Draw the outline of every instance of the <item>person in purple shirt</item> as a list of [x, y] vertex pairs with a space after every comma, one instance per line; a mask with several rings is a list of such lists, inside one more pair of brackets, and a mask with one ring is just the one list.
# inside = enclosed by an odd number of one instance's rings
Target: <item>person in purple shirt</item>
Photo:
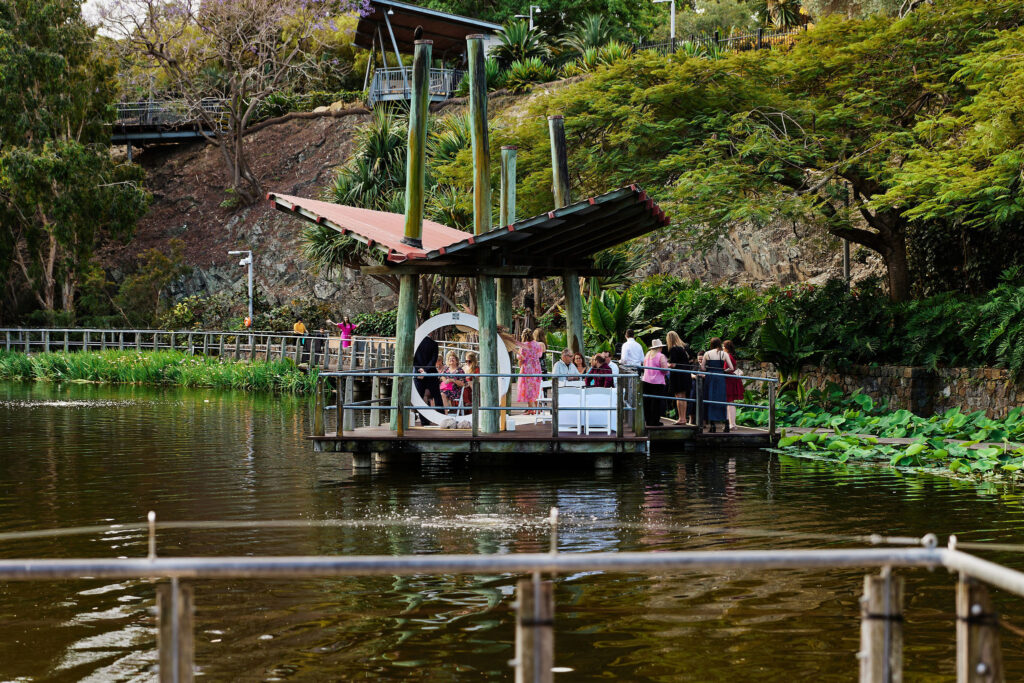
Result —
[[613, 375], [613, 371], [609, 364], [609, 357], [607, 353], [599, 353], [594, 356], [594, 364], [587, 374], [586, 378], [586, 386], [593, 387], [610, 388], [614, 386]]

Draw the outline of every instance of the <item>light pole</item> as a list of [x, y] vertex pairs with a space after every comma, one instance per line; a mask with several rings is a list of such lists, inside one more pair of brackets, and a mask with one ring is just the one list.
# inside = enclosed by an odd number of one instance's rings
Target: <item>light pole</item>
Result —
[[253, 259], [251, 250], [241, 250], [237, 251], [229, 251], [228, 255], [246, 255], [239, 262], [239, 266], [248, 266], [248, 317], [251, 322], [253, 315]]
[[531, 31], [535, 28], [533, 16], [535, 12], [540, 15], [542, 7], [534, 5], [530, 5], [529, 10], [529, 15], [524, 15], [520, 14], [514, 15], [514, 18], [528, 18], [529, 28]]
[[670, 37], [672, 52], [675, 52], [676, 30], [676, 9], [675, 0], [653, 0], [654, 3], [658, 3], [669, 2], [671, 15], [670, 22]]

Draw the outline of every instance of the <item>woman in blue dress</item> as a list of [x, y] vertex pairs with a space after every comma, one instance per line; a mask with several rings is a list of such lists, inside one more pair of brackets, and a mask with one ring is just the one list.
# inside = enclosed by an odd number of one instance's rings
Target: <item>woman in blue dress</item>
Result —
[[704, 353], [702, 369], [709, 374], [704, 376], [704, 403], [705, 421], [710, 423], [709, 432], [716, 432], [716, 422], [724, 423], [723, 431], [730, 432], [727, 415], [726, 384], [726, 373], [736, 370], [728, 354], [723, 349], [722, 339], [715, 337], [710, 340], [710, 349]]

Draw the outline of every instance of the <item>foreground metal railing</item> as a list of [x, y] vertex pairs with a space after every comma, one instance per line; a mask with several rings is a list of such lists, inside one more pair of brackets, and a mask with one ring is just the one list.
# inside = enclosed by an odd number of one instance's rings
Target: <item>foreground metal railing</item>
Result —
[[[541, 576], [585, 572], [634, 572], [660, 574], [691, 571], [720, 572], [808, 569], [882, 568], [880, 574], [865, 576], [861, 602], [860, 681], [875, 683], [902, 681], [904, 577], [895, 575], [894, 568], [944, 568], [959, 574], [955, 600], [958, 682], [1003, 681], [998, 618], [991, 605], [986, 584], [1024, 597], [1024, 574], [958, 550], [953, 536], [946, 548], [937, 547], [937, 539], [931, 533], [919, 539], [878, 539], [882, 542], [912, 544], [917, 547], [786, 550], [743, 550], [597, 553], [558, 553], [558, 510], [554, 507], [548, 520], [551, 527], [550, 553], [467, 555], [228, 557], [157, 557], [155, 513], [149, 515], [149, 553], [147, 558], [111, 559], [0, 559], [0, 581], [24, 581], [80, 579], [170, 579], [169, 583], [157, 585], [160, 681], [192, 681], [194, 672], [193, 592], [182, 580], [277, 579], [334, 578], [344, 576], [405, 576], [427, 574], [529, 574], [530, 578], [517, 581], [515, 655], [516, 680], [547, 683], [553, 680], [555, 619], [554, 583]], [[92, 533], [93, 528], [63, 532]], [[293, 525], [310, 526], [310, 519]]]

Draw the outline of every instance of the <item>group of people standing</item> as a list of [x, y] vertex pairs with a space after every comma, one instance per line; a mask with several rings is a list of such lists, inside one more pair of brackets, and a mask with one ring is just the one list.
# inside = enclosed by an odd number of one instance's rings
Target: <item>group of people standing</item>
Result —
[[[717, 431], [717, 423], [723, 423], [723, 431], [728, 432], [736, 427], [736, 407], [733, 403], [742, 400], [744, 392], [743, 381], [730, 375], [739, 375], [735, 346], [731, 340], [722, 341], [719, 337], [712, 338], [706, 351], [695, 353], [673, 330], [666, 335], [667, 346], [658, 339], [654, 339], [642, 361], [643, 372], [641, 376], [644, 398], [645, 423], [649, 426], [660, 425], [672, 398], [675, 398], [677, 417], [674, 424], [695, 424], [695, 411], [689, 410], [689, 402], [695, 398], [695, 371], [704, 372], [703, 390], [704, 420], [711, 432]], [[632, 334], [627, 331], [627, 345]]]

